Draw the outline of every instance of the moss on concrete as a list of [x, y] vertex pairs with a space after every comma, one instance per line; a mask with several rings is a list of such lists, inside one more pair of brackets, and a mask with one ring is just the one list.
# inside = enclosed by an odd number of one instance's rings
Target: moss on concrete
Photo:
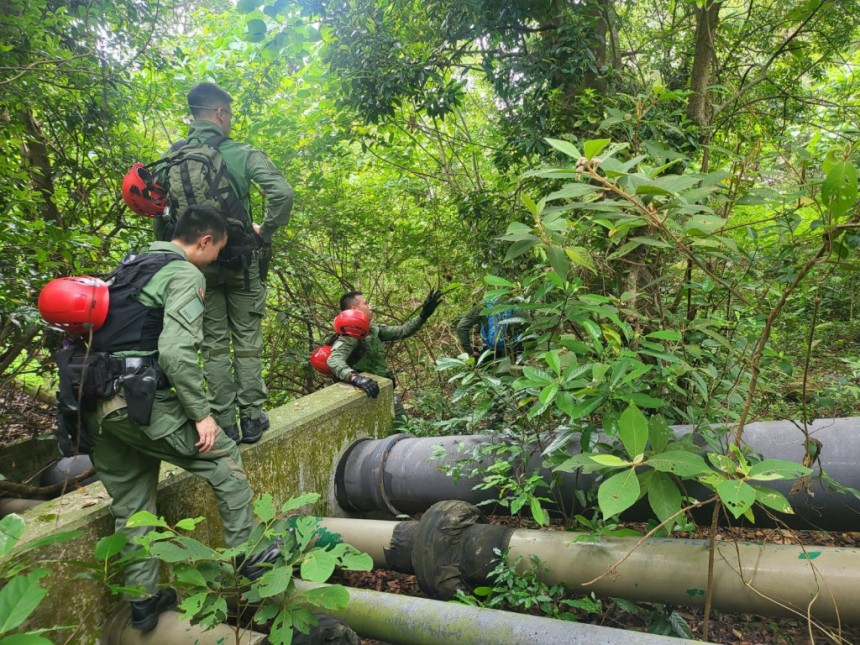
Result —
[[[310, 512], [320, 515], [328, 514], [330, 484], [338, 456], [355, 439], [362, 436], [382, 437], [390, 433], [392, 424], [392, 389], [390, 380], [380, 379], [381, 393], [374, 401], [352, 386], [337, 384], [270, 411], [271, 428], [258, 443], [241, 447], [243, 462], [254, 494], [270, 493], [278, 504], [302, 492], [318, 492], [322, 499]], [[80, 626], [72, 642], [96, 642], [102, 626], [118, 601], [99, 583], [74, 578], [80, 570], [73, 561], [92, 561], [95, 542], [113, 532], [113, 519], [109, 512], [110, 499], [102, 485], [97, 482], [25, 512], [26, 529], [20, 544], [24, 545], [53, 532], [82, 530], [82, 536], [73, 541], [41, 550], [39, 556], [50, 561], [55, 574], [46, 579], [49, 594], [29, 622], [28, 628], [68, 626], [51, 639], [62, 643]], [[207, 517], [198, 527], [195, 537], [213, 544], [221, 544], [221, 526], [213, 493], [204, 481], [164, 463], [159, 483], [158, 502], [159, 512], [170, 524], [186, 517]]]

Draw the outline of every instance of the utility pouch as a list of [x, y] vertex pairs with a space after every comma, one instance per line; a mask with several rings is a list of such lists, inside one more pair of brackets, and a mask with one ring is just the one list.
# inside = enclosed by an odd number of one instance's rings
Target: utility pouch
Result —
[[96, 400], [110, 398], [116, 394], [116, 381], [111, 367], [109, 354], [105, 352], [84, 353], [77, 346], [60, 349], [57, 358], [59, 377], [59, 385], [58, 400], [60, 411], [78, 412], [81, 403], [85, 409], [93, 409]]
[[160, 375], [157, 367], [151, 365], [138, 368], [133, 374], [127, 375], [122, 378], [123, 395], [126, 401], [126, 407], [129, 420], [137, 425], [146, 426], [150, 425], [152, 412]]

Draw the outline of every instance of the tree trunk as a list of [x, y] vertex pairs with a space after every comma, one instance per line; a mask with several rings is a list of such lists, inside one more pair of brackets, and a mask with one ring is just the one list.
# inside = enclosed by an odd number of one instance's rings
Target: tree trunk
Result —
[[722, 2], [707, 0], [705, 7], [696, 7], [696, 18], [697, 22], [695, 40], [695, 51], [690, 82], [691, 93], [688, 105], [687, 116], [695, 125], [704, 126], [709, 124], [707, 93], [709, 82], [709, 73], [711, 64], [714, 59], [716, 29]]
[[45, 138], [38, 123], [30, 110], [24, 110], [20, 114], [28, 136], [28, 142], [22, 145], [22, 153], [27, 165], [33, 187], [42, 197], [41, 216], [46, 222], [50, 222], [59, 227], [63, 228], [62, 219], [54, 201], [54, 188], [52, 178], [51, 163]]
[[583, 89], [592, 89], [601, 94], [605, 91], [606, 87], [604, 74], [600, 71], [606, 67], [607, 47], [607, 35], [609, 31], [609, 18], [612, 6], [612, 0], [593, 0], [586, 3], [586, 14], [592, 22], [593, 28], [592, 36], [589, 40], [589, 45], [593, 58], [593, 68], [586, 71], [583, 80]]

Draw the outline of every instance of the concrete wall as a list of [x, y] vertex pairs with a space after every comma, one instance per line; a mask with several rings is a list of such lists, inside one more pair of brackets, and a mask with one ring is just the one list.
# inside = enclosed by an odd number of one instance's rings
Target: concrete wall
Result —
[[[302, 492], [316, 492], [322, 495], [320, 503], [309, 511], [322, 516], [333, 511], [331, 485], [333, 470], [341, 453], [354, 439], [364, 436], [383, 437], [390, 433], [392, 422], [392, 390], [390, 380], [380, 379], [381, 395], [373, 401], [351, 386], [337, 384], [270, 411], [271, 428], [257, 444], [242, 446], [243, 464], [255, 494], [270, 493], [278, 504]], [[47, 560], [54, 573], [43, 581], [51, 590], [27, 626], [32, 629], [63, 625], [67, 628], [47, 636], [55, 642], [64, 642], [72, 634], [74, 643], [93, 643], [118, 599], [109, 595], [101, 583], [75, 578], [81, 570], [73, 561], [93, 561], [93, 549], [97, 540], [113, 533], [113, 519], [109, 512], [110, 498], [98, 482], [22, 513], [27, 527], [19, 545], [24, 545], [53, 532], [82, 530], [83, 536], [71, 542], [38, 551], [39, 560]], [[183, 518], [204, 516], [208, 519], [197, 527], [195, 538], [221, 545], [221, 526], [213, 494], [204, 481], [168, 464], [163, 464], [158, 493], [159, 512], [171, 524]]]

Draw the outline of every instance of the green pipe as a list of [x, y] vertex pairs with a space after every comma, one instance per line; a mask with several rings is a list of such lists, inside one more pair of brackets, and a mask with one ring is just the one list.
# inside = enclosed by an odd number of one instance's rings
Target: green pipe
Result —
[[[474, 607], [458, 604], [359, 589], [348, 588], [349, 602], [345, 609], [327, 610], [330, 615], [346, 623], [361, 636], [383, 641], [408, 645], [543, 645], [561, 643], [568, 645], [682, 645], [701, 642], [659, 636], [637, 632]], [[303, 591], [326, 586], [296, 580], [297, 590]]]
[[[638, 538], [604, 538], [597, 542], [573, 541], [586, 535], [559, 531], [512, 530], [491, 544], [479, 538], [491, 525], [475, 524], [465, 529], [463, 541], [482, 545], [482, 553], [463, 553], [452, 561], [464, 563], [462, 571], [489, 571], [492, 567], [493, 547], [507, 552], [509, 564], [520, 560], [519, 569], [528, 567], [534, 554], [543, 565], [537, 573], [538, 579], [550, 585], [561, 584], [583, 593], [593, 592], [605, 597], [620, 597], [635, 601], [662, 602], [685, 606], [704, 607], [708, 567], [708, 546], [705, 540], [648, 538], [637, 546]], [[860, 549], [832, 547], [803, 547], [723, 541], [717, 543], [714, 567], [713, 607], [719, 611], [762, 614], [769, 616], [810, 616], [831, 623], [860, 624], [860, 604], [857, 590], [860, 585]], [[405, 571], [403, 563], [415, 562], [416, 553], [404, 527], [419, 524], [325, 517], [321, 524], [329, 531], [340, 534], [342, 540], [371, 555], [377, 567], [418, 574], [420, 583], [426, 588], [415, 568]], [[482, 585], [486, 580], [463, 573], [464, 587]], [[448, 534], [439, 538], [445, 549], [456, 550]], [[600, 581], [584, 585], [601, 576]]]
[[225, 624], [218, 625], [209, 630], [183, 619], [181, 613], [176, 611], [167, 611], [161, 614], [156, 628], [145, 635], [130, 626], [130, 607], [126, 602], [108, 618], [99, 641], [99, 645], [185, 645], [189, 644], [200, 645], [223, 645], [227, 644], [262, 645], [267, 642], [267, 635], [240, 628], [240, 639], [236, 640], [236, 629]]

